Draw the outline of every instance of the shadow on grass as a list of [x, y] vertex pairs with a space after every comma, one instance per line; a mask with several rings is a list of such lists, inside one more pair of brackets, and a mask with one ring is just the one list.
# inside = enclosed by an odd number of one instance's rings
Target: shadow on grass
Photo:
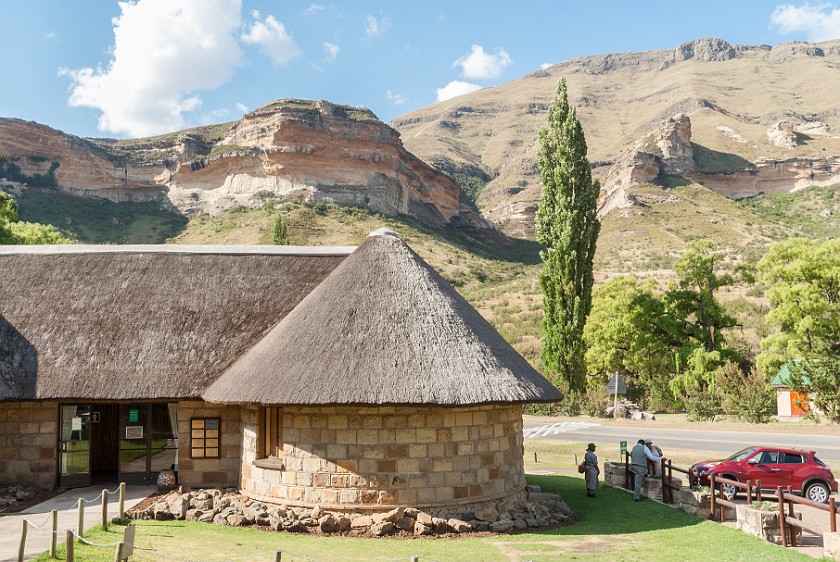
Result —
[[620, 489], [602, 486], [596, 493], [597, 498], [588, 498], [582, 478], [558, 475], [545, 476], [527, 475], [527, 482], [541, 486], [544, 492], [558, 493], [570, 507], [580, 518], [578, 522], [569, 526], [536, 533], [546, 535], [563, 536], [631, 534], [693, 526], [700, 524], [704, 521], [679, 509], [663, 505], [648, 499], [638, 503], [634, 502], [632, 493]]

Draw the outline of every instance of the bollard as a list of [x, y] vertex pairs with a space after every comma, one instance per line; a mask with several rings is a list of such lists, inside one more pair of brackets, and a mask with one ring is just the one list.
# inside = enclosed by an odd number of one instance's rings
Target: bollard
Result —
[[107, 512], [108, 498], [109, 494], [108, 490], [103, 490], [102, 495], [102, 516], [101, 523], [103, 528], [107, 530], [108, 524], [107, 516]]
[[274, 562], [281, 562], [282, 552], [282, 551], [277, 550], [279, 551], [275, 551]]
[[22, 522], [22, 529], [20, 542], [17, 561], [20, 562], [24, 562], [25, 558], [25, 550], [26, 540], [28, 527], [28, 523], [25, 519]]
[[66, 562], [74, 562], [74, 548], [73, 531], [70, 529], [66, 529]]
[[77, 502], [78, 516], [78, 522], [77, 533], [80, 538], [83, 536], [84, 530], [84, 512], [85, 502], [83, 498], [78, 498]]
[[121, 482], [119, 486], [119, 516], [120, 520], [124, 519], [125, 515], [125, 491], [126, 487], [125, 482]]
[[58, 510], [51, 510], [51, 529], [50, 550], [49, 550], [51, 559], [56, 557], [57, 536], [58, 530]]

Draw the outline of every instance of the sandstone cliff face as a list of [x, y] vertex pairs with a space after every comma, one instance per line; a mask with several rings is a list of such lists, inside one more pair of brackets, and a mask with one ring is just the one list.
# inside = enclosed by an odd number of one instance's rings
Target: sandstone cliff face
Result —
[[436, 226], [462, 219], [482, 227], [490, 226], [468, 213], [461, 213], [459, 186], [446, 175], [429, 166], [405, 150], [396, 131], [380, 121], [368, 110], [301, 100], [278, 100], [229, 125], [194, 129], [151, 139], [116, 141], [105, 139], [80, 139], [37, 124], [8, 119], [0, 120], [0, 153], [11, 159], [28, 175], [45, 172], [54, 161], [59, 164], [55, 170], [56, 188], [85, 196], [122, 200], [162, 199], [183, 211], [217, 213], [239, 204], [256, 204], [268, 198], [300, 193], [310, 200], [365, 207], [390, 215], [407, 213]]

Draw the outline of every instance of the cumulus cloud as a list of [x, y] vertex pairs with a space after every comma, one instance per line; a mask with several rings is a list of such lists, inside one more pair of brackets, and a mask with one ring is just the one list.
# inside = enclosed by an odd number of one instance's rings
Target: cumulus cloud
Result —
[[257, 45], [263, 53], [273, 60], [275, 64], [286, 66], [291, 59], [301, 55], [302, 53], [283, 24], [270, 15], [260, 21], [260, 12], [253, 12], [256, 21], [252, 22], [248, 29], [241, 37], [242, 43]]
[[328, 62], [335, 61], [340, 51], [340, 47], [334, 44], [328, 42], [324, 42], [323, 45], [326, 54], [326, 58]]
[[102, 111], [97, 123], [100, 131], [120, 135], [143, 136], [181, 129], [185, 123], [184, 115], [201, 107], [201, 98], [194, 92], [218, 87], [231, 79], [234, 69], [241, 59], [241, 50], [235, 36], [241, 24], [241, 2], [236, 0], [138, 0], [134, 2], [120, 2], [121, 15], [113, 19], [114, 42], [109, 63], [104, 67], [59, 70], [59, 74], [71, 78], [69, 105], [76, 107], [90, 107]]
[[366, 19], [366, 26], [364, 39], [370, 39], [379, 36], [389, 29], [391, 25], [390, 21], [386, 18], [379, 19], [369, 14]]
[[776, 26], [783, 35], [797, 32], [804, 32], [811, 41], [822, 41], [840, 38], [840, 10], [829, 3], [811, 4], [807, 2], [798, 7], [788, 4], [780, 5], [776, 7], [771, 16], [771, 25]]
[[320, 4], [312, 3], [304, 12], [304, 16], [309, 16], [317, 14], [325, 10], [325, 6]]
[[236, 109], [240, 112], [244, 114], [249, 112], [249, 107], [244, 104], [238, 101], [235, 105]]
[[404, 96], [398, 93], [392, 92], [391, 90], [387, 90], [385, 94], [385, 99], [391, 103], [395, 105], [402, 105], [406, 104], [409, 100]]
[[505, 50], [501, 48], [497, 49], [495, 54], [491, 54], [484, 51], [483, 47], [479, 45], [472, 45], [470, 53], [456, 60], [453, 64], [453, 68], [460, 66], [462, 70], [462, 74], [465, 78], [474, 79], [493, 79], [498, 78], [506, 67], [510, 65], [513, 61]]
[[472, 83], [455, 80], [457, 81], [452, 81], [442, 88], [437, 88], [436, 93], [437, 101], [440, 102], [462, 95], [470, 93], [481, 89], [481, 86]]

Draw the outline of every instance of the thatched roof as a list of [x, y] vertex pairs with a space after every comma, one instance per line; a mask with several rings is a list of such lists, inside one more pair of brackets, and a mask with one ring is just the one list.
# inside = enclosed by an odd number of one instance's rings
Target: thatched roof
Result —
[[297, 404], [425, 404], [458, 405], [559, 401], [563, 396], [522, 358], [446, 281], [399, 239], [388, 234], [369, 237], [263, 339], [237, 361], [202, 395], [207, 401], [234, 403]]
[[229, 366], [262, 338], [308, 294], [351, 252], [353, 248], [201, 246], [0, 246], [0, 400], [81, 399], [89, 400], [195, 398]]

